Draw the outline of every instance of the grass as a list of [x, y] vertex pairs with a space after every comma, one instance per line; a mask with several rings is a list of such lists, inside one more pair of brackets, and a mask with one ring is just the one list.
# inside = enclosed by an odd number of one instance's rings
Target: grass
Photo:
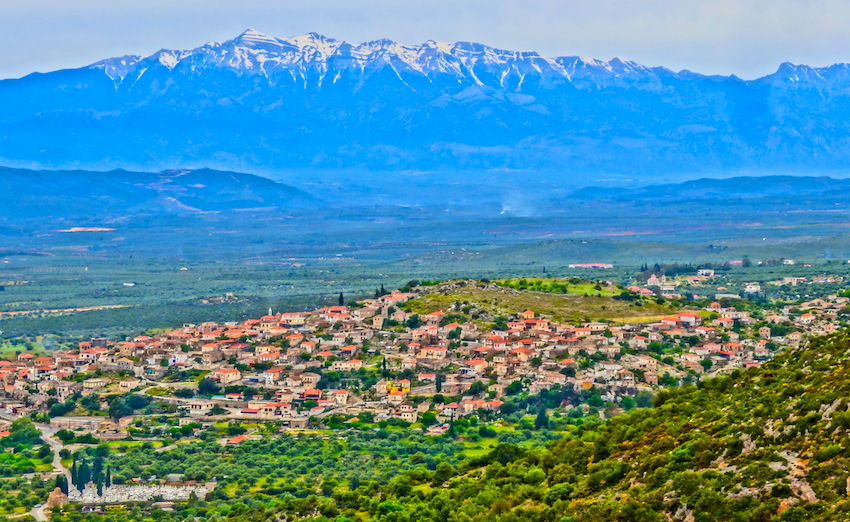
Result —
[[612, 321], [616, 324], [627, 324], [649, 322], [659, 321], [668, 315], [671, 315], [675, 313], [673, 310], [670, 314], [655, 316], [637, 316], [631, 317], [613, 318]]
[[[124, 449], [132, 447], [141, 446], [146, 442], [144, 441], [125, 441], [119, 440], [117, 441], [110, 441], [107, 443], [110, 448], [120, 448]], [[151, 441], [155, 444], [157, 441]]]
[[430, 292], [417, 299], [409, 301], [407, 305], [411, 311], [421, 315], [447, 309], [457, 302], [463, 307], [471, 306], [480, 311], [485, 311], [493, 317], [509, 315], [531, 310], [545, 317], [562, 322], [610, 321], [621, 322], [633, 322], [666, 316], [681, 311], [668, 303], [658, 304], [655, 300], [643, 299], [638, 307], [633, 303], [595, 295], [557, 294], [525, 290], [520, 291], [502, 288], [490, 289], [479, 283], [470, 283], [463, 287], [439, 293], [438, 287], [433, 287]]
[[480, 457], [489, 453], [493, 448], [489, 447], [491, 446], [495, 447], [499, 444], [497, 438], [482, 438], [475, 442], [464, 442], [465, 448], [462, 453], [468, 458]]
[[495, 281], [497, 285], [518, 290], [530, 290], [551, 293], [577, 295], [601, 295], [603, 297], [613, 297], [621, 294], [623, 292], [615, 285], [598, 285], [594, 282], [586, 281], [576, 282], [576, 278], [510, 278]]

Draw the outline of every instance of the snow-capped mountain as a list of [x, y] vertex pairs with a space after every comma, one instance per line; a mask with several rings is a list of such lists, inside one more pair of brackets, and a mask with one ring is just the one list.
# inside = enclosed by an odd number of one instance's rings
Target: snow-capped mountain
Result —
[[15, 165], [161, 168], [205, 165], [240, 169], [302, 167], [567, 169], [572, 172], [688, 172], [712, 170], [769, 170], [844, 169], [850, 156], [847, 99], [850, 83], [847, 63], [820, 68], [783, 63], [775, 74], [752, 81], [644, 66], [618, 57], [608, 61], [503, 50], [468, 42], [448, 44], [429, 41], [412, 47], [386, 39], [354, 44], [314, 34], [278, 39], [250, 29], [234, 39], [189, 50], [161, 50], [152, 55], [109, 58], [87, 67], [0, 81], [0, 163]]
[[501, 89], [509, 88], [520, 91], [527, 77], [537, 85], [555, 85], [571, 83], [585, 87], [625, 86], [656, 89], [661, 87], [657, 75], [676, 76], [673, 72], [663, 68], [652, 69], [617, 58], [610, 61], [586, 60], [576, 57], [547, 58], [534, 52], [505, 51], [474, 43], [463, 42], [448, 44], [429, 41], [419, 46], [407, 46], [385, 39], [355, 45], [325, 37], [315, 33], [284, 39], [271, 37], [250, 29], [234, 39], [221, 43], [210, 43], [189, 51], [162, 50], [148, 57], [128, 56], [104, 60], [90, 66], [104, 71], [119, 86], [126, 81], [137, 82], [150, 68], [159, 66], [182, 73], [216, 69], [229, 71], [239, 75], [256, 75], [264, 77], [272, 83], [292, 81], [304, 88], [318, 88], [326, 81], [334, 83], [344, 74], [355, 73], [365, 78], [388, 69], [403, 82], [407, 78], [432, 82], [450, 78], [460, 84], [480, 85]]

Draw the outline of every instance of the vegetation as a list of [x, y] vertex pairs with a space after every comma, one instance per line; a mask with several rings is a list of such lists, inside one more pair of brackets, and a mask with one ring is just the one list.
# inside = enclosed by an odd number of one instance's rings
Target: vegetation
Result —
[[[290, 520], [469, 521], [627, 520], [659, 521], [692, 517], [699, 521], [845, 520], [850, 512], [846, 491], [850, 468], [850, 334], [839, 334], [814, 340], [806, 347], [792, 350], [760, 368], [749, 369], [682, 388], [662, 391], [653, 399], [654, 408], [638, 408], [609, 420], [563, 425], [566, 436], [527, 445], [507, 439], [489, 452], [466, 457], [465, 444], [450, 437], [470, 438], [494, 435], [495, 430], [483, 425], [462, 435], [455, 422], [445, 436], [429, 438], [406, 431], [349, 432], [324, 439], [304, 435], [249, 441], [225, 450], [211, 436], [168, 453], [155, 453], [152, 446], [132, 447], [124, 453], [110, 453], [107, 460], [117, 484], [132, 477], [181, 473], [188, 479], [220, 481], [210, 498], [181, 506], [157, 520], [185, 520], [193, 516], [261, 521], [276, 515]], [[547, 415], [545, 401], [523, 403], [531, 412], [528, 428], [544, 430], [554, 420]], [[130, 512], [113, 519], [139, 519]]]
[[[458, 288], [440, 292], [440, 287], [434, 287], [420, 298], [405, 303], [405, 308], [416, 314], [422, 315], [449, 308], [454, 305], [462, 316], [476, 322], [495, 322], [498, 328], [500, 317], [503, 325], [505, 319], [530, 309], [561, 322], [579, 322], [590, 320], [626, 321], [668, 315], [681, 310], [669, 303], [659, 304], [654, 300], [640, 299], [633, 301], [611, 299], [611, 296], [620, 295], [623, 290], [615, 287], [604, 290], [594, 290], [598, 284], [580, 280], [573, 286], [568, 287], [577, 291], [565, 293], [559, 291], [565, 287], [555, 280], [534, 279], [530, 280], [505, 280], [496, 290], [482, 282], [458, 282]], [[537, 292], [522, 291], [513, 291], [512, 286]], [[589, 288], [587, 295], [577, 292], [583, 288]], [[530, 287], [528, 281], [536, 282]]]

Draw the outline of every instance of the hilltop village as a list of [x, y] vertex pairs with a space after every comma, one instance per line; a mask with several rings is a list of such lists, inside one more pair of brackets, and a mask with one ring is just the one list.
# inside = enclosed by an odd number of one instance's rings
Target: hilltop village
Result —
[[[45, 357], [21, 352], [15, 361], [0, 361], [4, 392], [1, 411], [6, 420], [27, 416], [56, 428], [93, 434], [100, 439], [156, 435], [158, 430], [147, 422], [130, 423], [134, 416], [151, 412], [151, 400], [158, 404], [156, 411], [182, 418], [179, 425], [200, 425], [208, 418], [278, 422], [283, 429], [301, 429], [369, 419], [419, 425], [436, 435], [447, 429], [449, 421], [473, 414], [495, 417], [502, 413], [505, 396], [556, 390], [573, 390], [562, 406], [581, 408], [583, 413], [605, 417], [631, 408], [661, 387], [693, 382], [702, 377], [759, 365], [785, 346], [801, 344], [806, 336], [826, 335], [842, 328], [839, 315], [849, 298], [834, 296], [772, 310], [741, 309], [715, 301], [701, 308], [694, 306], [643, 321], [564, 323], [530, 309], [497, 319], [477, 312], [476, 303], [457, 301], [433, 313], [415, 314], [412, 307], [468, 286], [497, 295], [518, 294], [517, 290], [487, 282], [459, 281], [428, 286], [410, 286], [348, 305], [332, 306], [305, 312], [275, 313], [239, 322], [188, 324], [170, 331], [120, 340], [97, 338], [79, 344], [78, 350], [58, 351]], [[601, 280], [596, 287], [608, 291], [630, 291]], [[239, 435], [228, 442], [237, 443], [248, 436]]]

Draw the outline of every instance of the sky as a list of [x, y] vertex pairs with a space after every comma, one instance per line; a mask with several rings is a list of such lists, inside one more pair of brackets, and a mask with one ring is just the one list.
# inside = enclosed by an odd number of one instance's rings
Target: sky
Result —
[[210, 41], [231, 40], [249, 27], [279, 38], [314, 32], [355, 43], [389, 37], [404, 44], [417, 44], [430, 40], [448, 42], [473, 41], [504, 49], [537, 51], [546, 56], [576, 56], [605, 59], [619, 57], [647, 65], [753, 79], [773, 72], [785, 61], [821, 67], [850, 60], [850, 3], [845, 0], [553, 0], [520, 1], [494, 0], [130, 0], [0, 0], [0, 78], [17, 78], [30, 73], [85, 66], [104, 58], [129, 54], [148, 55], [160, 49], [192, 49]]

